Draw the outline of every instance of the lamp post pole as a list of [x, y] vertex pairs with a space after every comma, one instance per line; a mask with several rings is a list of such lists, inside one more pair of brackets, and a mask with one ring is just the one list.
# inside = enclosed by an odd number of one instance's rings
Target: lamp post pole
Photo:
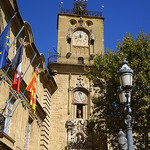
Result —
[[131, 112], [130, 102], [129, 104], [128, 99], [129, 95], [127, 93], [126, 95], [127, 99], [127, 103], [125, 107], [125, 111], [127, 115], [125, 121], [125, 123], [127, 127], [127, 136], [128, 146], [128, 150], [133, 150], [133, 140], [132, 131], [133, 121], [131, 115], [130, 115], [132, 111]]
[[119, 94], [120, 101], [123, 103], [125, 103], [125, 109], [126, 115], [125, 122], [127, 129], [127, 140], [128, 150], [134, 150], [133, 147], [133, 138], [132, 131], [133, 121], [130, 114], [131, 114], [132, 111], [130, 106], [131, 100], [131, 96], [132, 80], [133, 71], [132, 69], [128, 67], [126, 59], [123, 61], [123, 65], [122, 67], [119, 71], [120, 81], [121, 86]]

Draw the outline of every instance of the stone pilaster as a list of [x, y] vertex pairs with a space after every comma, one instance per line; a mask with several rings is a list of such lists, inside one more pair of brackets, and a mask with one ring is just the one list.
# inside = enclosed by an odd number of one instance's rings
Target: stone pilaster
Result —
[[46, 113], [47, 114], [45, 119], [44, 120], [42, 124], [41, 130], [41, 134], [40, 147], [41, 150], [48, 150], [49, 140], [49, 132], [50, 122], [50, 118], [51, 102], [51, 96], [48, 90], [49, 89], [44, 89], [44, 95], [43, 104], [43, 108]]

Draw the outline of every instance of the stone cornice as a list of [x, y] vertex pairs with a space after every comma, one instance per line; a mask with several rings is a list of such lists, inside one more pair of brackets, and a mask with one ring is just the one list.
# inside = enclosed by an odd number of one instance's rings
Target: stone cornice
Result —
[[50, 73], [51, 74], [53, 74], [53, 72], [60, 74], [71, 74], [69, 73], [74, 74], [85, 74], [86, 69], [90, 68], [91, 69], [93, 70], [95, 67], [92, 65], [88, 65], [74, 64], [68, 64], [60, 63], [54, 62], [56, 63], [49, 63], [48, 66]]
[[14, 140], [9, 136], [5, 133], [0, 132], [0, 145], [1, 145], [8, 150], [13, 150], [14, 148], [13, 149], [15, 141], [16, 140]]

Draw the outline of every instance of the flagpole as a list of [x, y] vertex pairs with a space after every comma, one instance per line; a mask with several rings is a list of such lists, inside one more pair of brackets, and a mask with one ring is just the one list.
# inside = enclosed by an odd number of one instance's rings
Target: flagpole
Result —
[[[35, 54], [27, 68], [24, 74], [23, 73], [23, 77], [22, 76], [20, 83], [23, 79], [23, 78], [25, 75], [29, 68], [36, 56], [36, 54]], [[14, 90], [13, 94], [12, 94], [7, 103], [4, 109], [3, 110], [2, 114], [3, 114], [8, 105], [16, 91]]]
[[10, 122], [10, 120], [14, 113], [19, 104], [19, 103], [21, 100], [25, 92], [25, 89], [22, 95], [15, 108], [13, 112], [12, 113], [12, 114], [9, 118], [9, 119], [6, 124], [2, 132], [4, 132], [6, 128], [7, 127], [9, 122]]
[[40, 65], [40, 62], [37, 66], [37, 71]]
[[[10, 120], [18, 106], [21, 100], [25, 93], [26, 89], [25, 89], [20, 98], [17, 104], [10, 117], [6, 124], [6, 125], [3, 130], [2, 132], [4, 132], [6, 128], [7, 127], [9, 122], [10, 122]], [[38, 68], [40, 64], [40, 62], [37, 67], [37, 71], [38, 69]]]
[[9, 66], [2, 79], [0, 83], [0, 85], [1, 85], [6, 75], [10, 68], [10, 66]]
[[[6, 75], [10, 68], [10, 66], [9, 66], [2, 79], [0, 83], [0, 85], [1, 85]], [[26, 38], [26, 36], [25, 36], [22, 42], [24, 42], [24, 41]]]
[[14, 16], [11, 18], [14, 18], [16, 16], [17, 12], [15, 12]]
[[[7, 25], [12, 21], [12, 19], [16, 16], [17, 12], [15, 12], [15, 13], [11, 19], [9, 21]], [[3, 30], [1, 34], [3, 34], [4, 30]], [[6, 27], [7, 27], [7, 26], [6, 25]]]
[[9, 47], [9, 50], [10, 48], [13, 44], [22, 31], [24, 27], [24, 24], [22, 27], [13, 41]]

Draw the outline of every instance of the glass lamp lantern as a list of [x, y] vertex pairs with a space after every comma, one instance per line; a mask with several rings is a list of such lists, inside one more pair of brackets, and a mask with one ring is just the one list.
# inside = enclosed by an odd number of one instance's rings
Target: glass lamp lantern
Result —
[[131, 87], [132, 87], [132, 82], [133, 70], [127, 65], [128, 61], [127, 63], [126, 58], [123, 62], [123, 65], [119, 71], [120, 83], [122, 88]]
[[[122, 103], [126, 103], [127, 101], [127, 95], [125, 94], [127, 94], [120, 86], [118, 90], [120, 102]], [[128, 101], [130, 104], [131, 100], [131, 92], [128, 92]]]

